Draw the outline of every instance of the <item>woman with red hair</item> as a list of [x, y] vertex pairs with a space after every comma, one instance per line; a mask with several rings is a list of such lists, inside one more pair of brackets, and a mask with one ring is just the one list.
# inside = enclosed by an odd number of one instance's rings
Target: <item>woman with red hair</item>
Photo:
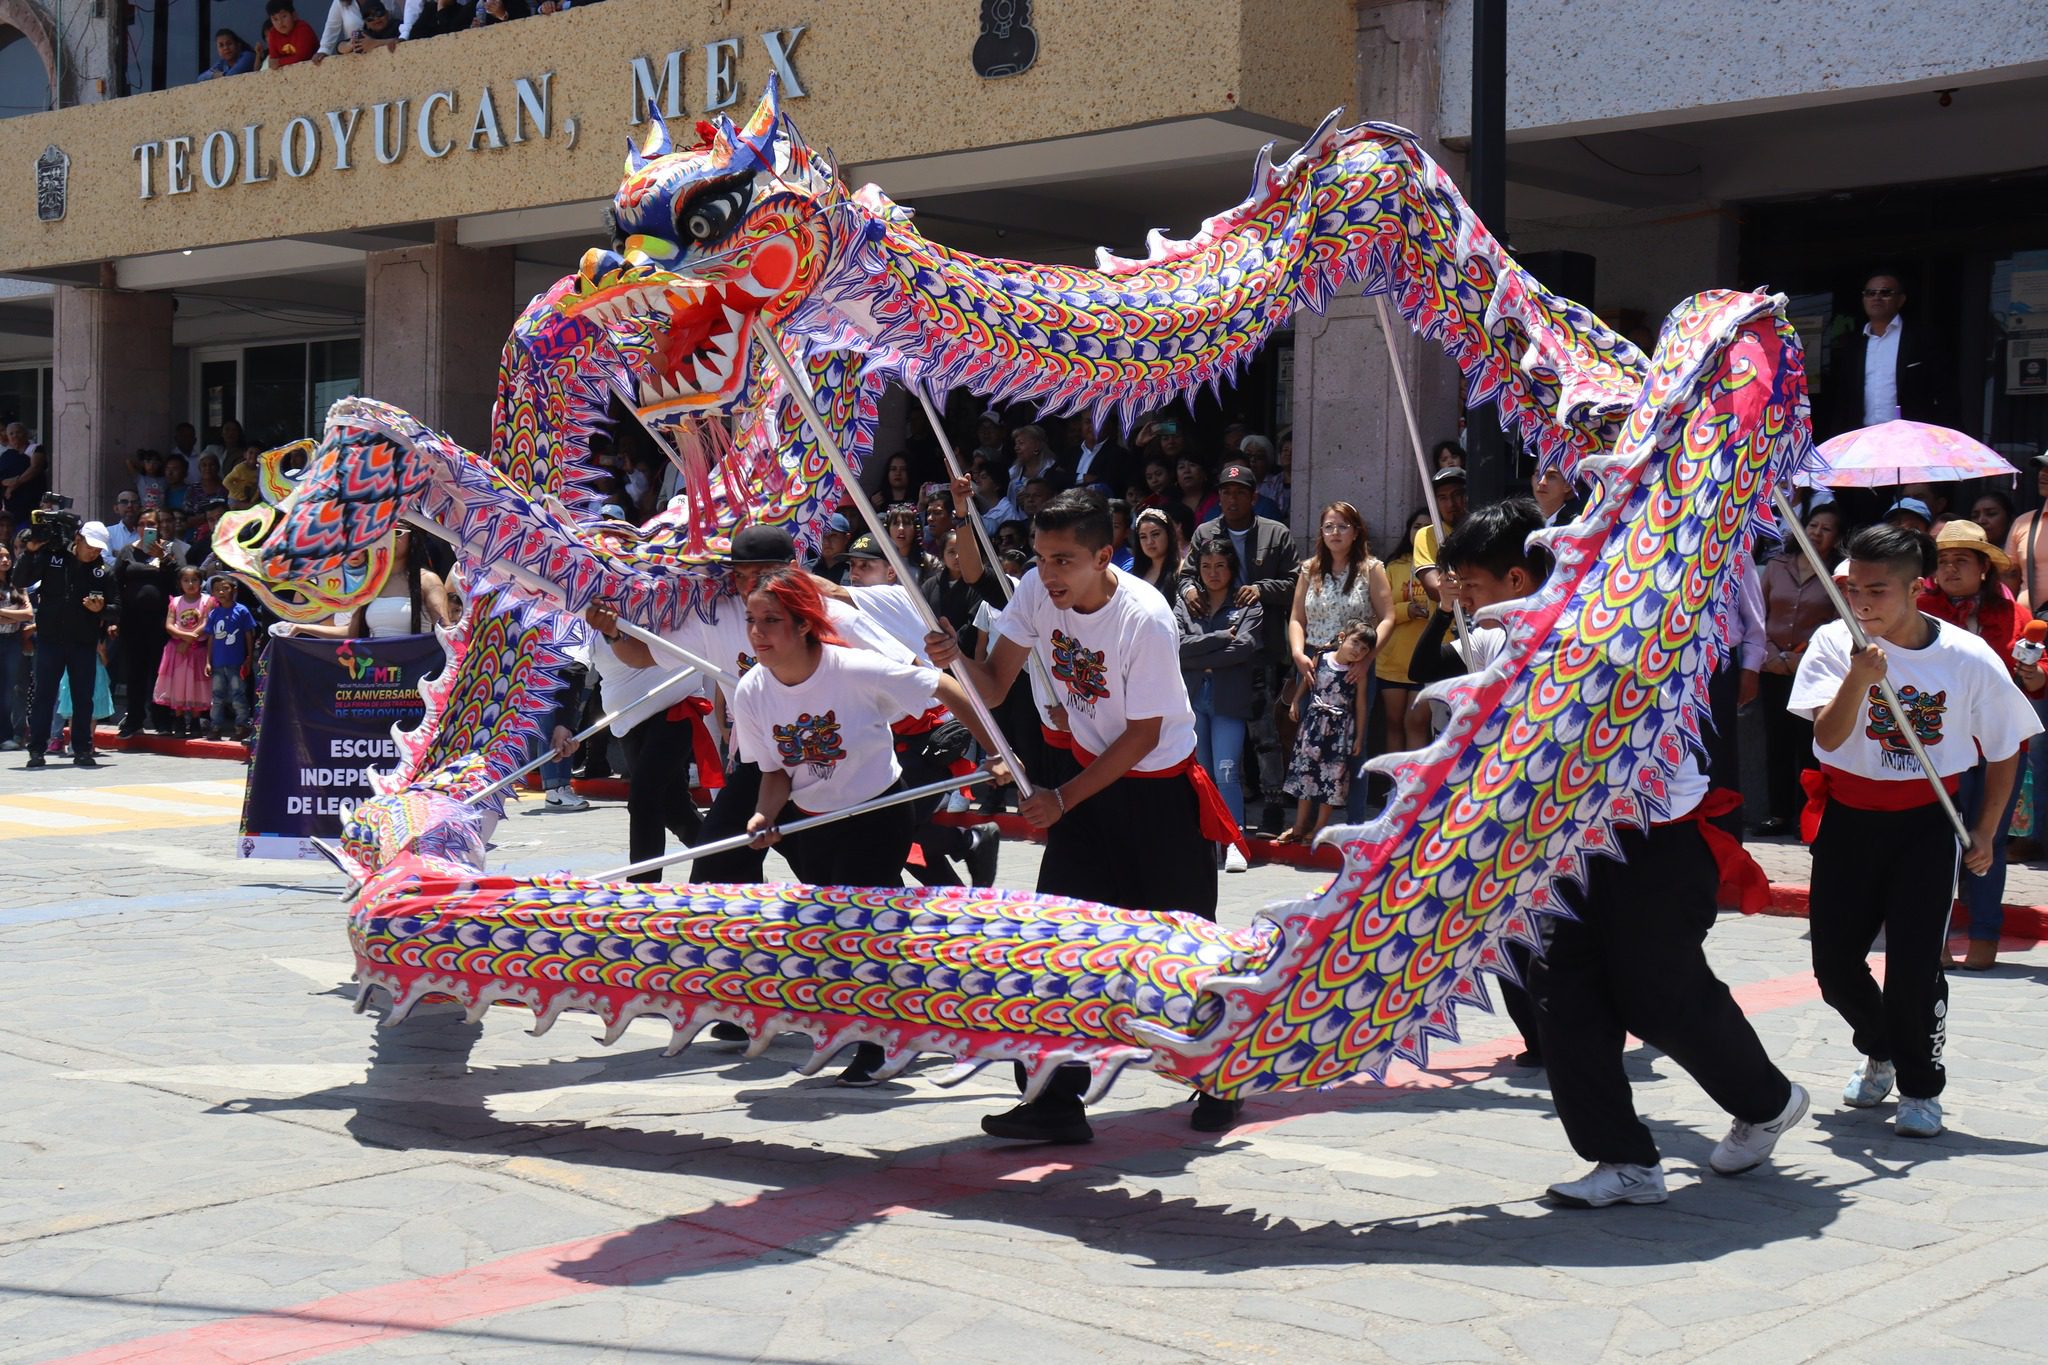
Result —
[[[990, 752], [996, 747], [956, 682], [946, 674], [846, 644], [835, 630], [825, 602], [810, 576], [792, 566], [768, 570], [745, 599], [746, 629], [756, 666], [746, 672], [733, 696], [733, 732], [740, 757], [762, 770], [755, 812], [747, 823], [757, 849], [777, 845], [797, 875], [811, 884], [898, 887], [913, 836], [914, 816], [910, 803], [894, 805], [784, 837], [776, 827], [797, 818], [847, 809], [900, 787], [901, 776], [891, 724], [926, 712], [935, 694]], [[881, 1048], [863, 1043], [840, 1083], [867, 1086], [884, 1057]]]

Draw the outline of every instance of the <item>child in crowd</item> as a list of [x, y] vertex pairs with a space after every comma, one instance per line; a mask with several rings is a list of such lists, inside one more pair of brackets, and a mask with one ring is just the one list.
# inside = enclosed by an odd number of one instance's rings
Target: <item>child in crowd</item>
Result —
[[[1845, 596], [1871, 644], [1853, 653], [1846, 623], [1830, 622], [1814, 632], [1796, 673], [1788, 708], [1812, 720], [1825, 804], [1813, 846], [1810, 922], [1812, 966], [1824, 1000], [1848, 1021], [1861, 1062], [1844, 1089], [1845, 1105], [1872, 1108], [1899, 1090], [1895, 1131], [1902, 1137], [1933, 1138], [1943, 1129], [1947, 988], [1941, 960], [1952, 908], [1959, 846], [1954, 831], [1878, 683], [1889, 676], [1936, 777], [1953, 796], [1963, 774], [1984, 763], [1983, 789], [1961, 864], [1978, 877], [1991, 871], [2023, 744], [2043, 728], [2001, 654], [1976, 634], [1930, 616], [1917, 603], [1920, 579], [1938, 572], [1935, 546], [1922, 532], [1884, 524], [1859, 531], [1847, 545]], [[1886, 973], [1880, 988], [1866, 961], [1880, 930], [1885, 938]]]
[[1284, 790], [1299, 800], [1293, 827], [1277, 836], [1275, 843], [1307, 843], [1347, 802], [1352, 770], [1365, 733], [1367, 671], [1363, 666], [1376, 636], [1373, 623], [1356, 620], [1340, 628], [1335, 648], [1320, 655], [1315, 662], [1312, 683], [1291, 705], [1290, 714], [1299, 727]]
[[210, 644], [206, 675], [211, 681], [210, 720], [206, 738], [222, 739], [232, 710], [235, 739], [246, 740], [249, 735], [249, 701], [246, 680], [250, 672], [257, 626], [249, 609], [237, 601], [238, 585], [234, 578], [222, 573], [214, 578], [212, 589], [214, 604], [206, 617], [206, 631]]
[[155, 702], [172, 712], [172, 735], [193, 737], [200, 733], [212, 699], [206, 671], [210, 650], [208, 617], [214, 603], [202, 590], [202, 577], [198, 568], [188, 566], [178, 574], [179, 594], [169, 604], [164, 625], [168, 638], [162, 652], [154, 694]]
[[126, 461], [128, 469], [134, 475], [140, 506], [145, 509], [165, 507], [167, 482], [164, 470], [164, 459], [160, 452], [142, 448]]

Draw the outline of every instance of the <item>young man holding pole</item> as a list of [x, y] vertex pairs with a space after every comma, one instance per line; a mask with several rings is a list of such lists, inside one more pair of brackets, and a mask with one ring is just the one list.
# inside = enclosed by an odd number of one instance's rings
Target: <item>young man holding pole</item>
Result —
[[[985, 702], [1004, 699], [1032, 651], [1043, 658], [1066, 711], [1080, 772], [1060, 785], [1041, 787], [1021, 803], [1021, 814], [1047, 837], [1036, 888], [1041, 893], [1085, 898], [1130, 909], [1177, 910], [1214, 918], [1218, 886], [1212, 843], [1242, 841], [1209, 777], [1194, 763], [1194, 720], [1180, 672], [1178, 631], [1160, 595], [1110, 564], [1113, 531], [1107, 501], [1093, 491], [1075, 489], [1054, 496], [1035, 516], [1036, 570], [1026, 575], [997, 623], [994, 645], [985, 661], [964, 660], [967, 674]], [[1081, 1096], [1088, 1078], [1084, 1068], [1064, 1068], [1039, 1098], [982, 1121], [993, 1137], [1078, 1143], [1092, 1138]], [[1233, 1124], [1241, 1103], [1198, 1095], [1194, 1127], [1219, 1132]], [[954, 636], [949, 630], [931, 635], [926, 649], [935, 664], [949, 666], [961, 658]]]
[[[1815, 631], [1796, 674], [1787, 709], [1812, 720], [1823, 810], [1813, 848], [1810, 924], [1813, 968], [1823, 996], [1849, 1023], [1862, 1060], [1843, 1091], [1846, 1105], [1873, 1108], [1898, 1088], [1898, 1135], [1928, 1139], [1941, 1133], [1947, 993], [1942, 960], [1954, 897], [1959, 827], [1950, 801], [1962, 775], [1983, 759], [1987, 767], [1984, 798], [1961, 861], [1976, 874], [1988, 869], [2023, 744], [2043, 727], [2005, 662], [1978, 636], [1928, 617], [1917, 608], [1918, 581], [1936, 569], [1934, 545], [1926, 535], [1889, 525], [1860, 531], [1847, 545], [1845, 596], [1868, 644], [1858, 649], [1849, 621], [1833, 621]], [[1880, 989], [1866, 962], [1880, 929], [1886, 940], [1886, 976]], [[1888, 686], [1907, 714], [1904, 728], [1886, 691]]]

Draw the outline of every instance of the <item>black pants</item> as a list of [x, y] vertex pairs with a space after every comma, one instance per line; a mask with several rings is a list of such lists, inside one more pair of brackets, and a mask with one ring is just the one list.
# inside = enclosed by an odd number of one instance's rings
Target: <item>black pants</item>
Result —
[[[901, 803], [787, 836], [775, 845], [803, 881], [814, 885], [901, 888], [902, 870], [912, 841], [915, 818], [910, 803]], [[782, 825], [812, 815], [789, 802], [776, 819]], [[901, 790], [901, 781], [889, 789]]]
[[[1742, 791], [1741, 756], [1738, 729], [1738, 702], [1741, 672], [1739, 664], [1732, 655], [1710, 678], [1709, 691], [1712, 731], [1704, 736], [1707, 763], [1706, 772], [1712, 787], [1730, 789], [1739, 795]], [[1713, 823], [1739, 840], [1744, 834], [1744, 813], [1740, 805], [1713, 819]]]
[[[1077, 897], [1128, 909], [1185, 911], [1214, 922], [1218, 893], [1214, 846], [1201, 832], [1198, 800], [1190, 777], [1151, 778], [1126, 775], [1067, 812], [1048, 832], [1036, 888], [1039, 893]], [[1048, 1101], [1078, 1101], [1090, 1081], [1089, 1068], [1078, 1064], [1061, 1066], [1041, 1096]], [[1016, 1069], [1020, 1090], [1025, 1082], [1021, 1064]]]
[[[125, 712], [120, 724], [123, 730], [139, 731], [152, 722], [162, 727], [166, 709], [154, 703], [153, 694], [167, 637], [159, 630], [153, 637], [138, 632], [131, 633], [132, 627], [121, 632], [121, 672], [126, 689]], [[160, 608], [155, 614], [160, 621], [164, 613]]]
[[[965, 756], [972, 735], [958, 720], [950, 720], [928, 731], [898, 740], [897, 747], [903, 787], [917, 787], [950, 777], [954, 761]], [[935, 817], [946, 798], [934, 795], [912, 804], [914, 840], [922, 848], [926, 862], [926, 884], [954, 884], [943, 860], [949, 857], [965, 857], [971, 846], [971, 833], [967, 829], [937, 822]]]
[[1513, 942], [1503, 943], [1503, 953], [1513, 965], [1524, 984], [1519, 986], [1503, 978], [1495, 980], [1504, 1009], [1521, 1034], [1525, 1049], [1541, 1054], [1542, 1048], [1538, 1008], [1526, 985], [1531, 981], [1535, 955], [1527, 945]]
[[[703, 816], [700, 838], [704, 842], [711, 842], [744, 832], [758, 801], [761, 773], [758, 766], [735, 759], [726, 771], [724, 784]], [[743, 846], [734, 850], [701, 858], [694, 862], [689, 879], [699, 883], [758, 883], [764, 879], [766, 852]]]
[[1798, 776], [1803, 770], [1815, 767], [1812, 722], [1787, 711], [1793, 680], [1792, 674], [1761, 673], [1759, 699], [1765, 726], [1766, 780], [1769, 816], [1796, 826], [1806, 799]]
[[1697, 826], [1681, 822], [1617, 835], [1619, 859], [1590, 858], [1587, 888], [1563, 890], [1578, 918], [1545, 921], [1546, 951], [1535, 967], [1530, 990], [1538, 1003], [1542, 1048], [1557, 1112], [1575, 1151], [1589, 1161], [1653, 1165], [1660, 1159], [1655, 1141], [1635, 1113], [1623, 1059], [1626, 1036], [1631, 1032], [1681, 1065], [1725, 1112], [1750, 1123], [1768, 1122], [1791, 1099], [1790, 1081], [1770, 1060], [1751, 1025], [1707, 963], [1702, 944], [1716, 917], [1717, 867]]
[[[689, 721], [670, 721], [665, 714], [659, 713], [642, 720], [621, 738], [628, 766], [629, 856], [633, 863], [662, 854], [666, 846], [666, 833], [673, 832], [686, 847], [697, 840], [702, 823], [686, 779], [692, 751]], [[633, 876], [632, 880], [643, 882], [670, 880], [663, 869], [653, 869]]]
[[1038, 893], [1076, 897], [1127, 909], [1188, 912], [1213, 921], [1218, 897], [1214, 847], [1201, 832], [1196, 792], [1188, 775], [1160, 778], [1126, 775], [1070, 810], [1049, 829], [1036, 887]]
[[[1953, 830], [1937, 804], [1896, 812], [1862, 811], [1829, 801], [1813, 849], [1810, 920], [1812, 966], [1823, 997], [1851, 1026], [1853, 1046], [1867, 1057], [1896, 1064], [1899, 1093], [1918, 1098], [1938, 1097], [1946, 1083], [1943, 1055], [1948, 994], [1941, 959], [1952, 908], [1959, 849]], [[1886, 980], [1880, 990], [1866, 960], [1881, 928], [1886, 940]]]
[[83, 756], [93, 752], [94, 724], [93, 715], [97, 657], [96, 642], [88, 640], [75, 643], [38, 639], [34, 659], [33, 684], [28, 717], [28, 750], [34, 754], [46, 753], [54, 724], [56, 703], [61, 681], [68, 676], [72, 707], [71, 744], [74, 755]]

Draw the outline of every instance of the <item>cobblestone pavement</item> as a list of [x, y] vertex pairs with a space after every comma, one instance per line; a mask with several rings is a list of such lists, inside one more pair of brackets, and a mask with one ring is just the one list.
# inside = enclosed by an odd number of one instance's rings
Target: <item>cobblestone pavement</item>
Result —
[[[1928, 1143], [1893, 1138], [1887, 1111], [1843, 1110], [1837, 1090], [1852, 1061], [1844, 1029], [1811, 988], [1800, 920], [1730, 919], [1710, 949], [1774, 1054], [1817, 1101], [1769, 1169], [1728, 1180], [1704, 1172], [1725, 1120], [1664, 1057], [1638, 1048], [1629, 1061], [1672, 1179], [1666, 1206], [1554, 1212], [1537, 1198], [1547, 1181], [1578, 1173], [1538, 1077], [1517, 1072], [1504, 1018], [1476, 1015], [1425, 1071], [1254, 1103], [1232, 1134], [1194, 1135], [1171, 1086], [1131, 1076], [1097, 1112], [1098, 1141], [1084, 1148], [1017, 1148], [981, 1139], [974, 1121], [1007, 1100], [1003, 1076], [938, 1090], [935, 1067], [871, 1091], [793, 1079], [794, 1041], [752, 1061], [704, 1046], [663, 1061], [664, 1029], [639, 1025], [608, 1050], [576, 1018], [535, 1040], [509, 1010], [474, 1026], [431, 1012], [383, 1033], [349, 1010], [341, 911], [323, 867], [231, 860], [231, 765], [117, 754], [96, 774], [0, 761], [1, 1084], [10, 1101], [0, 1141], [0, 1355], [9, 1360], [388, 1359], [678, 1361], [1715, 1360], [2039, 1358], [2048, 1305], [2047, 950], [2011, 942], [2000, 969], [1953, 979], [1948, 1134]], [[549, 816], [528, 805], [503, 823], [497, 857], [515, 869], [595, 868], [622, 857], [623, 810]], [[1308, 873], [1265, 868], [1224, 880], [1227, 920], [1316, 886]], [[1001, 881], [1029, 885], [1034, 852], [1008, 846]]]

